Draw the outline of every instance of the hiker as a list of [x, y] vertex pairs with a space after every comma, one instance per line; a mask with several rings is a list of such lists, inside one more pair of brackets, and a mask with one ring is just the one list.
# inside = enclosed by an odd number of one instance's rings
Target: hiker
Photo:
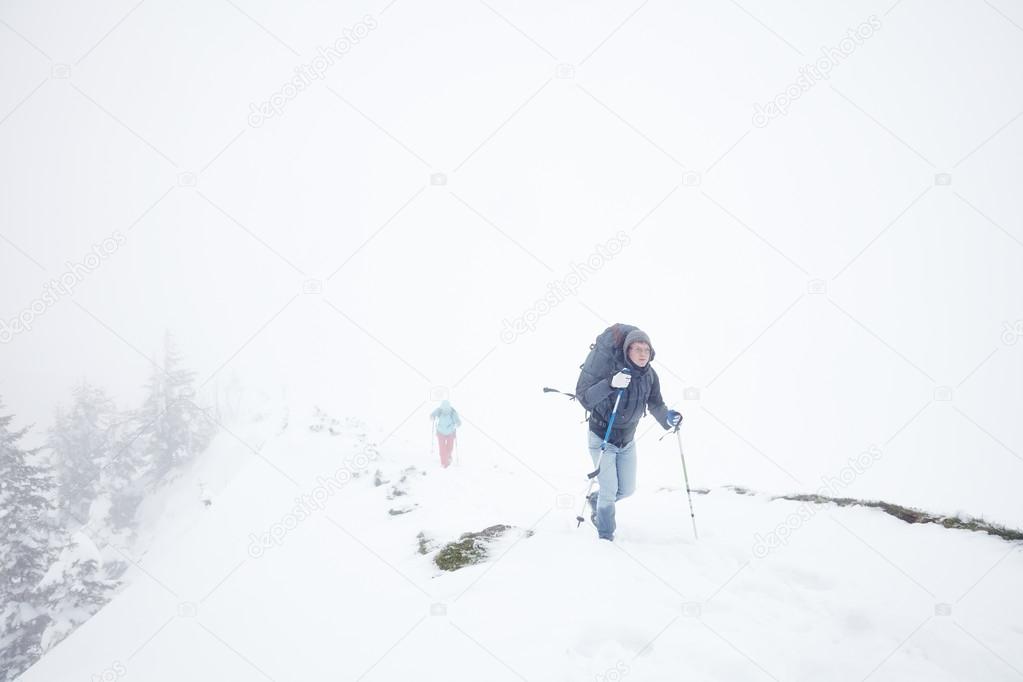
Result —
[[[601, 539], [613, 540], [615, 529], [615, 502], [634, 493], [636, 474], [636, 447], [634, 438], [638, 423], [648, 410], [665, 429], [677, 427], [683, 418], [679, 412], [667, 409], [662, 398], [657, 374], [649, 364], [655, 355], [649, 336], [639, 329], [628, 325], [615, 324], [599, 336], [584, 364], [576, 388], [576, 398], [589, 411], [588, 446], [595, 467], [600, 467], [597, 479], [599, 490], [588, 497], [593, 522]], [[618, 395], [621, 395], [610, 432], [608, 426]]]
[[434, 422], [435, 429], [439, 447], [441, 466], [446, 469], [451, 464], [451, 456], [456, 436], [456, 430], [461, 424], [457, 411], [453, 408], [448, 400], [443, 400], [438, 408], [431, 413], [430, 417]]

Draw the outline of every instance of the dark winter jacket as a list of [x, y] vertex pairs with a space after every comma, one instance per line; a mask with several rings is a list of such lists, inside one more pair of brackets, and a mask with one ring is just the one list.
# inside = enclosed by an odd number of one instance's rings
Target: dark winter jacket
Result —
[[[629, 367], [632, 378], [630, 383], [623, 393], [608, 441], [618, 447], [623, 447], [633, 440], [640, 419], [649, 411], [665, 429], [671, 428], [667, 421], [667, 409], [661, 394], [658, 375], [649, 362], [642, 369], [628, 360], [623, 347], [615, 350], [614, 373], [623, 368]], [[578, 398], [583, 407], [590, 411], [589, 430], [603, 439], [618, 391], [612, 387], [608, 376], [577, 392]], [[651, 362], [656, 353], [651, 349]]]

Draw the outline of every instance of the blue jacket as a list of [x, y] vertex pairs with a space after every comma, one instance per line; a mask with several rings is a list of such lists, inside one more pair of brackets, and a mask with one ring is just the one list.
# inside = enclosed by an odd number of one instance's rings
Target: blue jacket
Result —
[[430, 415], [432, 419], [436, 420], [436, 432], [442, 435], [450, 435], [454, 434], [456, 429], [461, 426], [461, 422], [457, 412], [450, 404], [448, 400], [444, 400], [438, 408], [433, 411]]

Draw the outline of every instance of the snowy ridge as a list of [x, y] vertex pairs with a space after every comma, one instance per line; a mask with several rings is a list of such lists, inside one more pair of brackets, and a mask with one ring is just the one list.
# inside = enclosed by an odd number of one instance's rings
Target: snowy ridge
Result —
[[[275, 680], [344, 679], [560, 680], [763, 679], [1016, 679], [1009, 661], [1023, 636], [1017, 614], [1023, 604], [1013, 579], [1023, 567], [1018, 545], [983, 535], [908, 524], [871, 509], [822, 505], [778, 546], [758, 553], [756, 534], [782, 527], [800, 504], [716, 488], [694, 498], [701, 539], [694, 542], [682, 491], [642, 487], [620, 506], [617, 542], [597, 542], [592, 527], [574, 527], [583, 483], [569, 506], [566, 493], [540, 495], [517, 483], [531, 475], [498, 450], [461, 452], [457, 465], [443, 471], [425, 448], [392, 441], [353, 419], [337, 420], [305, 407], [262, 419], [224, 435], [165, 493], [160, 514], [149, 519], [126, 589], [22, 676], [23, 681], [100, 679], [153, 680], [190, 679]], [[452, 572], [440, 571], [431, 559], [441, 544], [497, 523], [533, 530], [498, 541], [489, 561]], [[197, 499], [195, 480], [209, 482], [210, 506]], [[419, 533], [428, 540], [429, 554], [420, 554]], [[244, 443], [264, 443], [256, 455]]]

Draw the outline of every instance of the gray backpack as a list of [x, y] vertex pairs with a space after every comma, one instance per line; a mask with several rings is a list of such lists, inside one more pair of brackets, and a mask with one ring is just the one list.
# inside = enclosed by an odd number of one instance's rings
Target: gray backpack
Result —
[[597, 337], [580, 369], [580, 373], [575, 390], [576, 397], [587, 411], [592, 410], [593, 406], [585, 404], [582, 399], [584, 391], [595, 384], [612, 376], [620, 367], [622, 360], [619, 356], [624, 356], [622, 349], [626, 336], [638, 327], [621, 323], [616, 323], [608, 328]]

